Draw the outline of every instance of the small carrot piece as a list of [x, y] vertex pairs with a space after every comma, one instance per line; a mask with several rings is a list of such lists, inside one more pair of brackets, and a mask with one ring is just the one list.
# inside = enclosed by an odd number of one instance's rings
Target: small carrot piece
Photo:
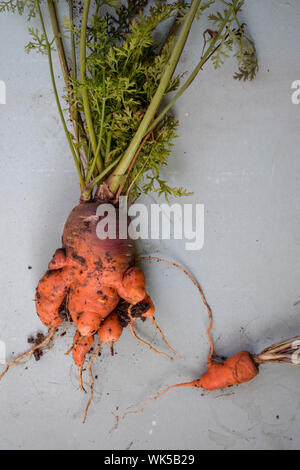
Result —
[[259, 372], [258, 368], [249, 352], [245, 351], [241, 351], [232, 357], [228, 359], [223, 363], [218, 363], [212, 360], [208, 362], [208, 371], [200, 378], [198, 385], [192, 385], [204, 388], [206, 390], [212, 390], [241, 384], [250, 381], [256, 377]]
[[88, 337], [84, 337], [80, 335], [80, 334], [77, 330], [74, 336], [72, 349], [73, 353], [73, 359], [78, 368], [78, 376], [80, 388], [84, 393], [87, 393], [83, 385], [82, 373], [86, 355], [92, 346], [94, 341], [94, 337], [92, 336]]
[[146, 295], [146, 283], [144, 273], [138, 268], [134, 266], [126, 271], [123, 277], [122, 281], [122, 285], [118, 288], [118, 292], [121, 297], [131, 304], [135, 304], [145, 299]]
[[75, 363], [78, 367], [83, 366], [85, 359], [86, 355], [92, 346], [94, 342], [94, 338], [93, 336], [87, 337], [80, 336], [78, 330], [75, 334], [73, 341], [73, 358]]
[[116, 313], [112, 312], [102, 323], [98, 331], [98, 334], [101, 341], [107, 343], [111, 344], [119, 340], [120, 337], [123, 331], [123, 329], [121, 325], [118, 317]]

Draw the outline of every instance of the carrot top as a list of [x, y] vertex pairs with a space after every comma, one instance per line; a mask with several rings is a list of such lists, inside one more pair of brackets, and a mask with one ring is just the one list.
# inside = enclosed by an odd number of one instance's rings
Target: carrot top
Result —
[[[183, 51], [193, 23], [196, 18], [204, 23], [204, 11], [212, 7], [215, 1], [193, 0], [188, 4], [180, 0], [168, 3], [159, 1], [149, 8], [147, 0], [133, 0], [125, 2], [117, 0], [84, 0], [82, 8], [76, 6], [76, 2], [69, 0], [69, 17], [62, 24], [59, 20], [55, 0], [0, 1], [0, 11], [16, 11], [27, 14], [29, 20], [36, 15], [40, 21], [40, 31], [34, 28], [29, 29], [31, 40], [26, 47], [27, 52], [35, 50], [48, 56], [51, 80], [60, 117], [78, 173], [83, 200], [89, 200], [98, 186], [106, 180], [113, 194], [130, 194], [133, 200], [140, 193], [154, 191], [166, 197], [170, 195], [181, 196], [189, 194], [184, 188], [170, 186], [160, 175], [160, 168], [167, 164], [178, 123], [169, 110], [192, 82], [204, 65], [210, 60], [218, 69], [232, 50], [237, 60], [239, 70], [233, 77], [240, 80], [253, 79], [258, 68], [254, 43], [246, 36], [244, 25], [237, 19], [245, 0], [220, 1], [225, 10], [208, 14], [209, 23], [207, 28], [200, 26], [203, 37], [202, 53], [198, 63], [185, 81], [175, 70]], [[58, 92], [52, 58], [54, 47], [58, 54], [66, 87], [66, 97], [71, 125], [67, 125], [66, 117]], [[52, 31], [47, 31], [44, 20], [45, 15], [50, 15]], [[65, 44], [69, 39], [71, 47], [70, 58], [65, 52]], [[163, 97], [174, 92], [167, 105], [162, 103]], [[167, 33], [161, 34], [161, 25], [165, 25]]]

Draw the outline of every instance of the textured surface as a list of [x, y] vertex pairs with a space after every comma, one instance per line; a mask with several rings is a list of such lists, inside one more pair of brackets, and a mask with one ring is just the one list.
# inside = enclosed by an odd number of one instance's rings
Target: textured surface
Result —
[[[260, 60], [260, 72], [255, 82], [243, 84], [232, 81], [233, 61], [228, 61], [222, 70], [215, 72], [210, 65], [201, 73], [175, 109], [180, 122], [179, 135], [166, 175], [173, 181], [194, 191], [194, 195], [184, 201], [205, 203], [205, 245], [200, 252], [184, 252], [184, 242], [144, 242], [140, 250], [183, 262], [200, 280], [214, 312], [216, 352], [228, 356], [244, 348], [254, 353], [271, 343], [300, 332], [300, 304], [294, 305], [300, 298], [299, 252], [300, 124], [299, 107], [291, 103], [291, 83], [299, 78], [300, 4], [295, 0], [250, 0], [244, 11], [244, 19], [256, 43]], [[131, 416], [112, 432], [115, 422], [111, 412], [141, 403], [166, 385], [199, 377], [204, 370], [208, 347], [204, 334], [207, 323], [207, 315], [193, 286], [182, 274], [167, 266], [148, 263], [145, 267], [150, 293], [157, 307], [157, 319], [172, 345], [182, 353], [183, 358], [169, 362], [136, 343], [127, 330], [117, 345], [115, 357], [110, 357], [108, 347], [94, 365], [97, 376], [95, 396], [86, 425], [81, 424], [86, 399], [78, 389], [76, 373], [71, 358], [63, 355], [72, 341], [73, 331], [69, 331], [39, 363], [32, 360], [11, 370], [0, 387], [0, 434], [0, 448], [115, 449], [181, 449], [295, 449], [300, 447], [300, 370], [289, 366], [265, 366], [254, 381], [237, 389], [201, 394], [200, 390], [176, 389], [153, 404], [141, 415]], [[59, 121], [50, 85], [46, 59], [34, 54], [27, 56], [22, 49], [28, 38], [24, 19], [15, 16], [0, 16], [1, 79], [7, 84], [7, 105], [0, 105], [1, 193], [1, 296], [0, 339], [6, 342], [8, 358], [27, 349], [26, 338], [38, 330], [44, 330], [34, 312], [34, 289], [60, 241], [64, 220], [79, 198], [75, 171]], [[203, 26], [195, 24], [180, 66], [181, 71], [192, 69], [200, 55]], [[138, 330], [158, 347], [162, 344], [150, 325], [142, 324]]]

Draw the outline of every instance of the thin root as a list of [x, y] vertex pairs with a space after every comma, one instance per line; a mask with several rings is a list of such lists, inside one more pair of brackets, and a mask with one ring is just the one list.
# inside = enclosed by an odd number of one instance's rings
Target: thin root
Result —
[[119, 424], [120, 417], [113, 412], [112, 413], [112, 414], [114, 417], [116, 421], [114, 426], [113, 427], [109, 432], [111, 433], [117, 429]]
[[154, 317], [152, 315], [151, 320], [154, 326], [159, 332], [163, 340], [163, 341], [168, 349], [172, 352], [179, 357], [183, 357], [178, 352], [169, 345], [164, 334], [161, 329], [156, 322]]
[[83, 384], [83, 380], [82, 376], [83, 366], [79, 366], [78, 369], [78, 376], [80, 387], [80, 388], [84, 393], [88, 393], [87, 392], [84, 387]]
[[207, 309], [209, 318], [209, 326], [206, 332], [206, 336], [208, 341], [210, 345], [210, 352], [208, 358], [208, 365], [212, 361], [212, 357], [214, 352], [214, 345], [210, 335], [213, 325], [213, 320], [212, 311], [206, 299], [203, 291], [200, 285], [187, 270], [180, 265], [174, 262], [169, 261], [161, 258], [149, 256], [143, 256], [136, 259], [141, 260], [149, 260], [163, 262], [172, 266], [176, 267], [185, 273], [197, 288], [199, 292], [203, 302]]
[[40, 344], [36, 345], [30, 349], [30, 350], [16, 358], [15, 360], [8, 363], [0, 376], [0, 382], [4, 376], [12, 365], [16, 365], [18, 362], [32, 354], [35, 351], [39, 349], [47, 343], [52, 339], [57, 330], [56, 326], [55, 328], [50, 329], [48, 334]]
[[75, 343], [72, 344], [70, 348], [66, 351], [65, 355], [68, 355], [72, 352], [79, 342], [80, 338], [81, 340], [81, 336], [80, 333]]
[[126, 416], [130, 414], [136, 414], [141, 413], [154, 401], [159, 398], [170, 390], [174, 388], [182, 387], [187, 386], [193, 386], [191, 382], [187, 382], [189, 383], [176, 384], [168, 387], [160, 393], [154, 397], [149, 400], [143, 407], [137, 410], [130, 410], [126, 412], [122, 415], [120, 419], [124, 420]]
[[87, 422], [86, 421], [88, 410], [93, 398], [94, 392], [94, 380], [92, 372], [92, 364], [95, 358], [98, 354], [100, 352], [101, 346], [101, 342], [99, 338], [98, 343], [98, 344], [90, 359], [88, 364], [88, 368], [91, 384], [91, 391], [89, 400], [86, 406], [85, 412], [84, 415], [83, 423]]
[[155, 348], [149, 343], [139, 337], [135, 332], [133, 328], [132, 324], [129, 324], [130, 331], [133, 336], [135, 339], [143, 344], [156, 353], [165, 357], [169, 359], [173, 359], [171, 356], [165, 353], [160, 351]]
[[74, 344], [66, 351], [65, 355], [69, 355], [73, 350], [75, 346]]

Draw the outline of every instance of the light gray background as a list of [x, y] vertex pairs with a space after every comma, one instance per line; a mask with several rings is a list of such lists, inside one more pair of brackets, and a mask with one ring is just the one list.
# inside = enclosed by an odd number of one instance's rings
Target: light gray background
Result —
[[[299, 271], [300, 125], [299, 107], [291, 103], [291, 83], [300, 77], [300, 3], [296, 0], [248, 0], [243, 17], [257, 45], [261, 70], [253, 83], [238, 83], [231, 78], [236, 63], [229, 59], [219, 72], [207, 65], [175, 108], [180, 123], [179, 134], [166, 175], [173, 182], [194, 191], [194, 195], [180, 202], [205, 203], [205, 247], [199, 252], [186, 252], [182, 242], [146, 242], [139, 248], [146, 253], [158, 253], [166, 258], [180, 261], [194, 273], [203, 286], [214, 313], [214, 336], [217, 354], [230, 355], [245, 347], [254, 353], [273, 342], [299, 333], [300, 295]], [[75, 369], [70, 358], [64, 355], [72, 340], [73, 331], [69, 331], [38, 363], [32, 360], [11, 370], [0, 386], [0, 449], [165, 449], [298, 449], [300, 442], [300, 370], [291, 366], [263, 366], [259, 378], [238, 388], [201, 395], [200, 391], [192, 389], [176, 389], [147, 408], [142, 415], [129, 416], [116, 430], [111, 431], [115, 423], [112, 411], [142, 404], [150, 397], [167, 385], [196, 378], [204, 371], [208, 348], [205, 335], [208, 319], [196, 290], [184, 275], [164, 265], [145, 264], [148, 286], [157, 308], [157, 318], [172, 345], [182, 353], [183, 358], [169, 362], [136, 343], [127, 330], [116, 346], [117, 355], [111, 358], [107, 347], [93, 367], [97, 376], [95, 397], [85, 426], [81, 423], [86, 397], [79, 391]], [[28, 335], [44, 329], [36, 316], [34, 304], [34, 289], [54, 250], [58, 247], [65, 218], [79, 197], [76, 173], [59, 121], [50, 84], [46, 58], [33, 54], [26, 56], [23, 45], [29, 40], [24, 19], [17, 16], [0, 15], [1, 80], [7, 83], [7, 105], [0, 105], [1, 195], [1, 296], [0, 339], [7, 343], [7, 358], [26, 350]], [[195, 23], [179, 68], [183, 71], [192, 69], [201, 53], [203, 31], [207, 26], [203, 23]], [[162, 349], [161, 340], [149, 325], [140, 325], [138, 331]]]

